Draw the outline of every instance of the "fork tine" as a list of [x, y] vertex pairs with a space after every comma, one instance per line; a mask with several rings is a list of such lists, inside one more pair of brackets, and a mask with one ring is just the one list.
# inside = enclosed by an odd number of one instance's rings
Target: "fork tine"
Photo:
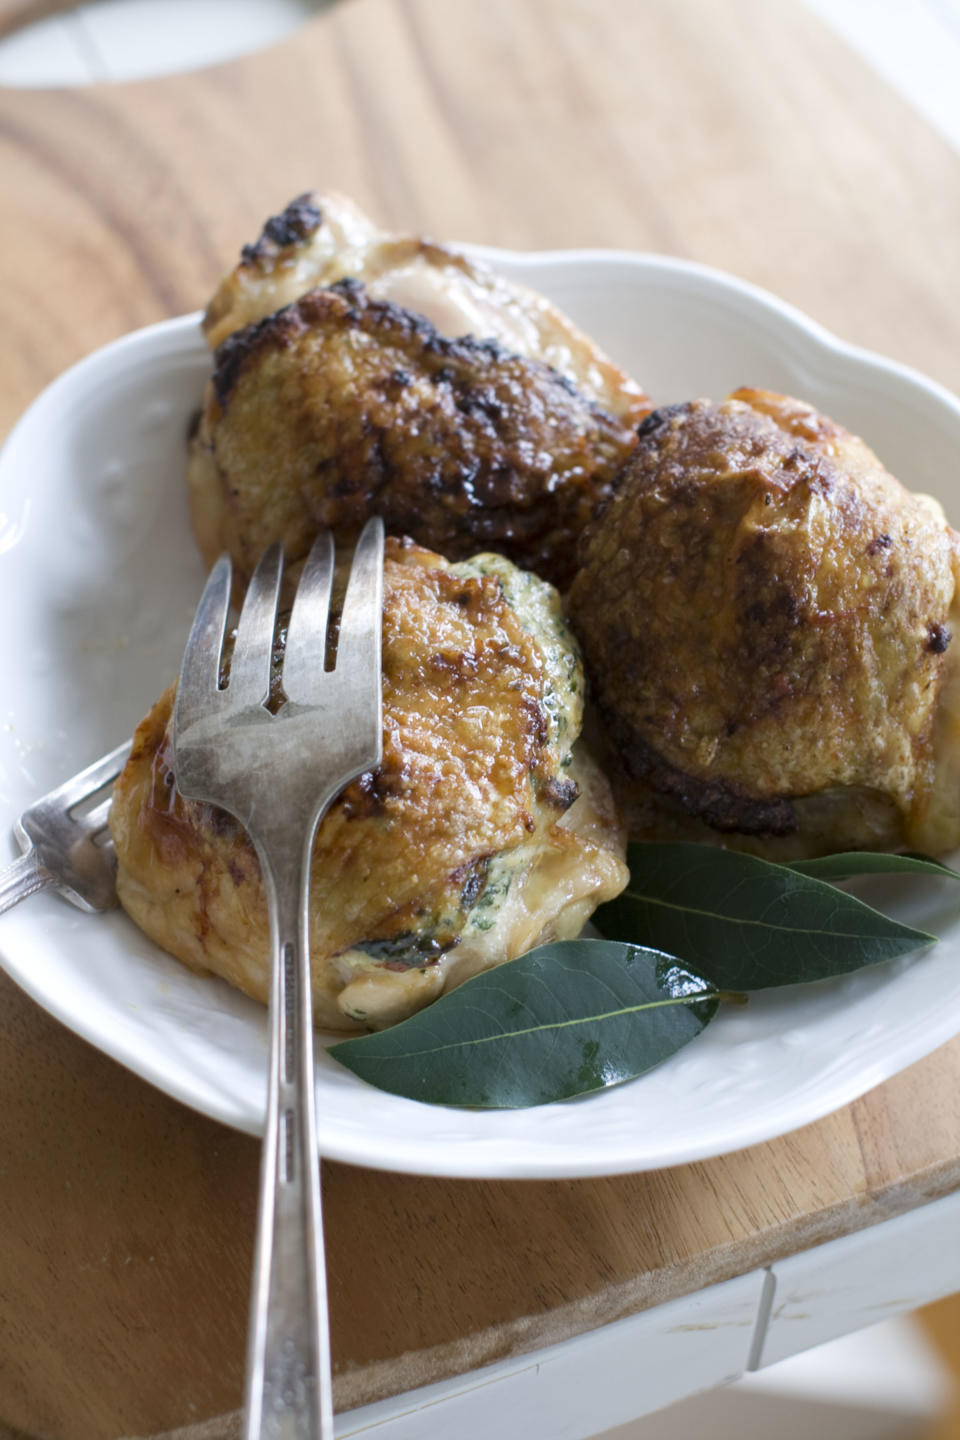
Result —
[[80, 822], [84, 830], [92, 836], [105, 828], [108, 822], [109, 814], [112, 803], [112, 797], [108, 797], [82, 817]]
[[322, 531], [316, 538], [302, 572], [288, 625], [283, 670], [283, 690], [289, 699], [302, 704], [317, 703], [323, 680], [325, 648], [334, 566], [334, 542], [330, 531]]
[[250, 580], [241, 611], [228, 678], [228, 689], [232, 707], [263, 704], [269, 696], [274, 633], [283, 565], [283, 546], [277, 541], [263, 554]]
[[60, 804], [69, 809], [117, 778], [131, 749], [129, 739], [107, 755], [101, 758], [45, 796], [38, 802], [46, 806], [52, 803]]
[[[215, 702], [219, 684], [219, 663], [228, 616], [232, 581], [232, 568], [229, 556], [224, 554], [217, 561], [207, 580], [186, 645], [176, 696], [174, 719], [174, 737], [175, 749], [185, 731], [209, 712]], [[215, 656], [215, 662], [211, 664], [211, 655]]]
[[357, 683], [380, 675], [383, 583], [384, 526], [381, 517], [372, 517], [365, 525], [355, 549], [342, 612], [337, 653], [336, 670]]

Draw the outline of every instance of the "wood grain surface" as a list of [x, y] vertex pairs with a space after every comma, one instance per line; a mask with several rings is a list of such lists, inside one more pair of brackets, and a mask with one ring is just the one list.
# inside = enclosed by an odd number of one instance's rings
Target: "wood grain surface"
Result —
[[[960, 160], [817, 22], [786, 0], [481, 0], [347, 0], [277, 48], [225, 67], [135, 85], [49, 92], [0, 92], [0, 334], [0, 429], [68, 363], [129, 328], [202, 305], [218, 275], [268, 214], [305, 187], [339, 187], [395, 227], [513, 246], [598, 245], [653, 249], [717, 264], [777, 291], [845, 337], [893, 355], [960, 389], [956, 237], [960, 230]], [[323, 1168], [338, 1407], [344, 1408], [559, 1339], [920, 1204], [960, 1185], [960, 1042], [953, 1043], [837, 1115], [781, 1140], [716, 1161], [647, 1175], [564, 1183], [441, 1182], [329, 1165]], [[177, 1106], [66, 1032], [0, 978], [0, 1422], [52, 1440], [104, 1440], [202, 1422], [239, 1404], [258, 1146]]]

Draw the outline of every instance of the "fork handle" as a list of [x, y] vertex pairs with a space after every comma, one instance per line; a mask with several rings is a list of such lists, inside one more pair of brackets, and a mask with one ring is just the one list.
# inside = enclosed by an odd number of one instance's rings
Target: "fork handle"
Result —
[[307, 906], [312, 830], [303, 857], [290, 856], [292, 863], [271, 865], [270, 853], [260, 855], [272, 912], [272, 976], [270, 1006], [270, 1050], [267, 1123], [261, 1163], [260, 1200], [246, 1378], [246, 1440], [332, 1440], [334, 1432], [330, 1372], [330, 1349], [315, 1108], [312, 1007]]
[[53, 878], [40, 862], [35, 852], [32, 848], [0, 872], [0, 914], [37, 892], [54, 884]]

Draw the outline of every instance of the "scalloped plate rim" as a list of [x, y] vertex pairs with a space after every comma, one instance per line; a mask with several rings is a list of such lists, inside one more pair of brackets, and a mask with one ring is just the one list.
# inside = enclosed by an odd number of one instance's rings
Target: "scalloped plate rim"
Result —
[[[336, 1160], [413, 1173], [469, 1178], [569, 1178], [613, 1174], [691, 1162], [763, 1142], [832, 1113], [925, 1056], [960, 1032], [960, 1005], [955, 1012], [946, 1007], [904, 1023], [896, 1048], [882, 1047], [847, 1073], [834, 1075], [828, 1088], [816, 1082], [795, 1085], [791, 1101], [761, 1123], [747, 1112], [717, 1134], [681, 1135], [650, 1152], [630, 1136], [618, 1143], [582, 1144], [574, 1156], [553, 1145], [536, 1149], [536, 1119], [544, 1110], [518, 1112], [535, 1118], [528, 1135], [514, 1137], [481, 1134], [452, 1143], [426, 1144], [361, 1132], [324, 1131], [320, 1151]], [[550, 292], [549, 276], [565, 267], [586, 267], [600, 290], [614, 265], [689, 287], [691, 281], [745, 314], [745, 307], [801, 337], [814, 356], [830, 353], [852, 369], [884, 376], [944, 408], [960, 431], [960, 399], [915, 369], [844, 340], [800, 310], [758, 286], [696, 261], [626, 250], [590, 249], [524, 252], [472, 245], [461, 247], [496, 267], [543, 270], [542, 290]], [[103, 1016], [79, 1013], [38, 981], [28, 966], [8, 955], [0, 918], [0, 962], [15, 981], [43, 1007], [72, 1030], [173, 1097], [222, 1122], [254, 1134], [262, 1132], [262, 1110], [230, 1097], [202, 1094], [191, 1078], [164, 1056], [137, 1053], [103, 1026]], [[77, 384], [140, 348], [179, 365], [199, 361], [205, 352], [198, 326], [200, 311], [146, 326], [113, 340], [76, 363], [46, 387], [12, 429], [0, 454], [0, 482], [17, 461], [36, 424], [46, 419]], [[595, 1107], [645, 1081], [643, 1077], [629, 1085], [547, 1109]], [[439, 1130], [477, 1113], [415, 1106], [436, 1114]], [[45, 906], [63, 902], [44, 900], [27, 902], [41, 925]]]

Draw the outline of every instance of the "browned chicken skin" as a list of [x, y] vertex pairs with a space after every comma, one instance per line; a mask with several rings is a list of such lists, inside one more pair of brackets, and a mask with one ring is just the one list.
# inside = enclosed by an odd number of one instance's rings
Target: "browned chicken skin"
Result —
[[636, 426], [652, 407], [643, 390], [544, 297], [452, 249], [426, 239], [387, 235], [343, 197], [306, 193], [273, 217], [220, 285], [204, 316], [204, 330], [216, 356], [216, 370], [191, 450], [189, 488], [194, 530], [207, 561], [228, 548], [244, 582], [265, 545], [281, 537], [294, 555], [305, 552], [320, 523], [348, 533], [369, 513], [381, 513], [390, 528], [459, 559], [489, 546], [565, 588], [572, 577], [578, 532], [605, 500], [613, 476], [633, 445]]
[[545, 363], [570, 379], [587, 398], [629, 424], [636, 424], [652, 407], [642, 388], [544, 296], [452, 248], [420, 236], [398, 236], [382, 231], [344, 195], [308, 192], [295, 198], [282, 212], [269, 218], [256, 242], [243, 247], [239, 264], [223, 278], [204, 315], [203, 330], [214, 351], [229, 335], [291, 304], [311, 289], [330, 286], [347, 277], [363, 283], [372, 299], [385, 300], [424, 317], [446, 338], [492, 339], [510, 353]]
[[[951, 648], [956, 607], [959, 543], [935, 501], [905, 491], [861, 441], [803, 403], [764, 391], [742, 389], [718, 406], [702, 400], [651, 414], [611, 503], [587, 540], [569, 604], [605, 725], [621, 762], [633, 776], [640, 813], [632, 828], [650, 833], [684, 833], [683, 815], [728, 836], [790, 837], [779, 853], [808, 853], [864, 845], [946, 850], [960, 843], [960, 786], [952, 758], [957, 752], [956, 647]], [[754, 847], [776, 855], [775, 842]]]
[[[577, 741], [582, 713], [582, 673], [578, 653], [551, 588], [493, 555], [457, 567], [412, 544], [388, 539], [383, 636], [383, 764], [344, 789], [319, 826], [311, 879], [311, 955], [315, 1019], [330, 1028], [378, 1027], [402, 1018], [474, 972], [513, 957], [541, 941], [576, 935], [597, 904], [615, 895], [626, 880], [621, 829], [606, 782]], [[130, 759], [116, 785], [110, 823], [118, 860], [118, 892], [122, 905], [146, 933], [192, 968], [214, 972], [262, 1001], [270, 985], [267, 910], [256, 857], [243, 828], [216, 807], [183, 800], [175, 789], [171, 751], [172, 688], [138, 727]]]
[[453, 559], [491, 548], [564, 588], [573, 576], [578, 535], [611, 493], [613, 479], [635, 443], [635, 429], [586, 398], [569, 379], [542, 363], [504, 351], [495, 341], [443, 338], [426, 319], [389, 302], [371, 299], [362, 285], [346, 279], [329, 288], [312, 290], [287, 308], [229, 336], [216, 351], [216, 367], [193, 450], [189, 479], [195, 530], [207, 562], [227, 548], [245, 580], [268, 543], [281, 538], [292, 560], [306, 553], [319, 525], [354, 533], [370, 513], [381, 513], [390, 532], [407, 535]]

